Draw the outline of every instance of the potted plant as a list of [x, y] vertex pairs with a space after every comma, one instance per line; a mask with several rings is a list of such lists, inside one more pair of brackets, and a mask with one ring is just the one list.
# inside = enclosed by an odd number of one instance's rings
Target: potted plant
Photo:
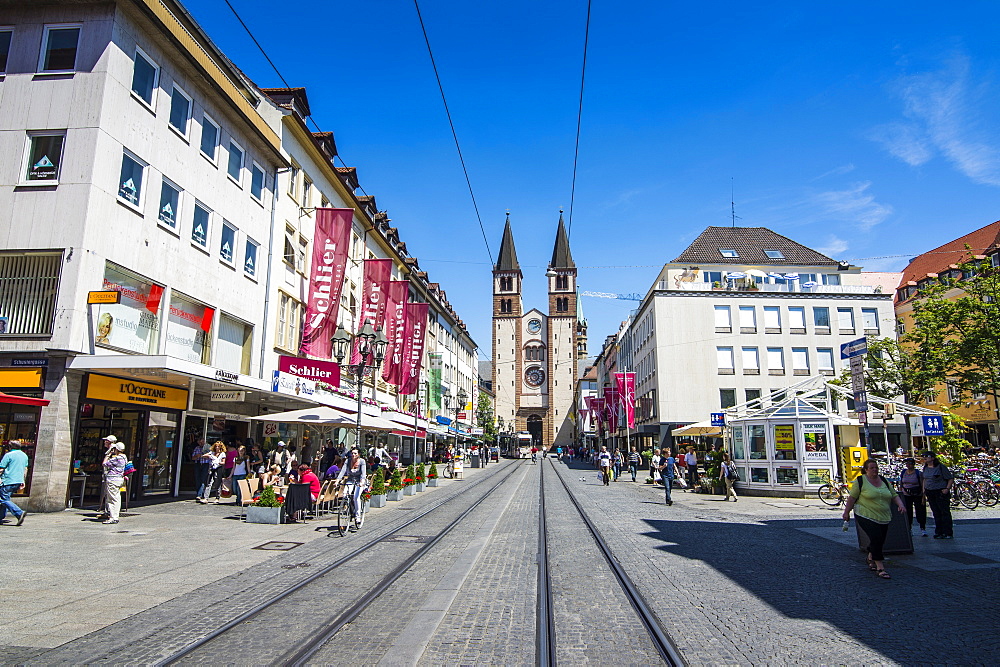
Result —
[[721, 473], [722, 454], [726, 451], [721, 448], [713, 453], [713, 457], [711, 461], [706, 462], [705, 471], [705, 475], [709, 488], [703, 489], [707, 493], [713, 493], [721, 496], [725, 491], [725, 482], [719, 478]]
[[406, 469], [405, 475], [402, 481], [403, 485], [403, 495], [408, 496], [415, 495], [416, 491], [415, 487], [416, 481], [414, 467], [411, 463]]
[[386, 503], [386, 487], [384, 479], [384, 469], [379, 467], [373, 476], [371, 487], [369, 492], [371, 497], [370, 503], [371, 507], [378, 508], [384, 507]]
[[415, 473], [416, 485], [416, 490], [418, 493], [423, 491], [426, 479], [425, 472], [425, 467], [424, 463], [420, 463], [416, 468]]
[[403, 494], [403, 486], [402, 475], [399, 469], [397, 468], [390, 479], [388, 486], [387, 501], [397, 501], [402, 500]]
[[438, 473], [436, 463], [431, 463], [431, 464], [426, 475], [427, 480], [425, 484], [429, 487], [438, 487]]
[[268, 486], [263, 489], [257, 501], [250, 505], [246, 509], [246, 521], [249, 523], [272, 524], [281, 524], [283, 520], [284, 509], [283, 506], [283, 500], [278, 498], [273, 487]]
[[715, 290], [720, 290], [722, 289], [722, 285], [720, 281], [713, 281], [712, 284], [712, 289]]

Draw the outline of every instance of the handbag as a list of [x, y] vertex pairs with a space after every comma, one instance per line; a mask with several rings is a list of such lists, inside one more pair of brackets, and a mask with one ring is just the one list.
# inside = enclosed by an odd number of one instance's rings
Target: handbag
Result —
[[221, 487], [220, 493], [222, 498], [228, 498], [232, 496], [232, 483], [231, 478], [226, 477], [223, 481]]

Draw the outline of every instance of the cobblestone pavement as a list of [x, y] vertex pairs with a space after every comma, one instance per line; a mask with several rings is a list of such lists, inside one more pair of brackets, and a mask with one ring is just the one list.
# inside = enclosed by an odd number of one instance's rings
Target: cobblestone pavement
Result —
[[[987, 592], [1000, 590], [1000, 557], [989, 558], [996, 548], [997, 511], [956, 512], [955, 541], [918, 540], [916, 556], [889, 557], [892, 581], [878, 580], [867, 568], [855, 543], [842, 537], [840, 513], [809, 499], [742, 498], [738, 503], [723, 503], [720, 496], [674, 492], [674, 506], [665, 506], [662, 488], [622, 481], [603, 488], [591, 466], [555, 464], [565, 478], [690, 664], [995, 664], [1000, 646], [1000, 632], [995, 632], [996, 597]], [[972, 569], [957, 562], [949, 569], [930, 569], [919, 564], [931, 560], [949, 561], [932, 553], [967, 555], [987, 561]], [[833, 539], [816, 535], [814, 531], [829, 531]]]

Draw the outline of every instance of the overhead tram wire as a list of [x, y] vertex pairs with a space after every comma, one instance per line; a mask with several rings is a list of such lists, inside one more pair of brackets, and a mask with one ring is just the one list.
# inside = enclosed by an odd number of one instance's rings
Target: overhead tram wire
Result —
[[585, 34], [581, 75], [581, 80], [576, 131], [573, 167], [567, 236], [571, 237], [575, 199], [575, 192], [577, 176], [580, 139], [585, 86], [585, 79], [589, 38], [589, 30], [591, 18], [591, 8], [592, 0], [588, 0], [585, 28]]
[[491, 265], [494, 264], [485, 228], [478, 208], [470, 178], [447, 100], [423, 18], [420, 9], [418, 0], [414, 0], [414, 4], [427, 49], [449, 124], [473, 205], [484, 240]]

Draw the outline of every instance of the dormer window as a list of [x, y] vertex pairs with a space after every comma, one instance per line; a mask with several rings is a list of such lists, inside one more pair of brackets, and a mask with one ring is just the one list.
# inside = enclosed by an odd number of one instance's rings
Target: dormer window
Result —
[[785, 259], [785, 258], [782, 252], [778, 250], [763, 250], [764, 254], [770, 259]]
[[719, 249], [719, 253], [725, 258], [732, 259], [738, 259], [739, 256], [736, 250], [732, 249]]

